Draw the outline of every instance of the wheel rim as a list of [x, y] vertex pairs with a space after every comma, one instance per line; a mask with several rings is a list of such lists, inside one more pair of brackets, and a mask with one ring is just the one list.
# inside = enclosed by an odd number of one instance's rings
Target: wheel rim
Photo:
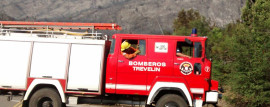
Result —
[[41, 99], [40, 99], [38, 103], [38, 107], [53, 107], [53, 102], [50, 98], [46, 97]]
[[177, 103], [173, 102], [169, 102], [165, 104], [164, 107], [179, 107], [179, 105]]

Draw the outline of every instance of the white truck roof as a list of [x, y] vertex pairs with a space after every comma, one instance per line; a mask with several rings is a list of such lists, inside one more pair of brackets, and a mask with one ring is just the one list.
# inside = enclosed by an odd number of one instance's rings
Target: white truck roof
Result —
[[51, 43], [49, 42], [56, 43], [68, 43], [83, 44], [93, 44], [100, 45], [105, 44], [105, 41], [107, 40], [99, 40], [83, 39], [76, 39], [60, 38], [50, 38], [34, 37], [28, 37], [20, 36], [22, 37], [16, 36], [0, 36], [0, 40], [15, 41], [23, 41], [32, 42], [30, 41], [37, 42], [47, 42]]

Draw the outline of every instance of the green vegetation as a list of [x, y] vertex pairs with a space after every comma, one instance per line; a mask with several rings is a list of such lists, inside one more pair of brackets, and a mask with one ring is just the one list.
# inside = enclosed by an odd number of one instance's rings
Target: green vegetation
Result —
[[173, 34], [178, 35], [189, 35], [192, 28], [198, 28], [198, 35], [208, 36], [208, 50], [207, 56], [213, 59], [213, 78], [219, 81], [222, 86], [226, 86], [228, 91], [229, 89], [233, 94], [229, 96], [225, 96], [228, 102], [238, 106], [263, 107], [270, 106], [270, 37], [270, 0], [247, 0], [246, 5], [242, 10], [241, 20], [230, 24], [223, 28], [212, 25], [202, 16], [196, 11], [192, 10], [185, 11], [185, 10], [180, 11], [177, 18], [175, 19], [173, 28], [174, 28]]

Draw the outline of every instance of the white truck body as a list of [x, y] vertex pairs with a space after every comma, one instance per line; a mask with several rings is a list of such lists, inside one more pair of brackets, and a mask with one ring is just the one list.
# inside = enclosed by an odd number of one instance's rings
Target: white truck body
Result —
[[27, 77], [38, 78], [42, 78], [63, 79], [67, 78], [66, 89], [68, 89], [64, 91], [76, 91], [80, 90], [89, 91], [100, 92], [102, 79], [101, 81], [103, 67], [104, 55], [105, 40], [98, 40], [76, 39], [49, 38], [47, 38], [9, 36], [1, 36], [0, 39], [0, 75], [0, 88], [25, 89], [26, 91], [27, 81]]

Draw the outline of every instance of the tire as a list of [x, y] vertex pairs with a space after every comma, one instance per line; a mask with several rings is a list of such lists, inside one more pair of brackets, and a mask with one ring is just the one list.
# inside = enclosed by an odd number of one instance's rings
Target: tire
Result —
[[181, 96], [174, 94], [165, 94], [167, 95], [163, 95], [158, 101], [156, 105], [156, 107], [188, 107], [187, 103], [186, 102]]
[[29, 103], [29, 107], [61, 107], [63, 106], [62, 103], [61, 99], [58, 93], [55, 89], [49, 88], [42, 88], [44, 89], [40, 89], [35, 92], [30, 99]]

